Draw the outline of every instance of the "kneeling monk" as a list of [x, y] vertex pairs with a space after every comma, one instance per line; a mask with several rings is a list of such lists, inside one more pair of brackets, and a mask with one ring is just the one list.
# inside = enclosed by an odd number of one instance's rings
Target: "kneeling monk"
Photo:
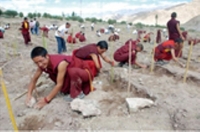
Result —
[[107, 51], [108, 47], [108, 45], [106, 41], [100, 41], [96, 44], [90, 44], [80, 48], [74, 51], [73, 55], [75, 55], [73, 56], [82, 60], [87, 61], [88, 64], [93, 73], [93, 76], [97, 76], [97, 75], [99, 72], [101, 67], [102, 67], [99, 56], [106, 62], [113, 66], [114, 66], [114, 62], [109, 59], [105, 56], [102, 54]]
[[114, 60], [118, 62], [120, 62], [119, 65], [121, 67], [126, 63], [130, 62], [129, 61], [129, 43], [131, 42], [132, 47], [131, 52], [132, 52], [131, 57], [131, 64], [135, 64], [140, 67], [142, 68], [146, 68], [148, 66], [138, 63], [137, 61], [136, 63], [136, 58], [137, 52], [141, 52], [143, 50], [143, 46], [141, 43], [140, 45], [138, 40], [134, 41], [130, 39], [131, 40], [129, 40], [124, 44], [126, 45], [124, 45], [115, 51], [114, 56]]
[[155, 53], [154, 57], [155, 61], [162, 62], [163, 62], [163, 60], [171, 61], [170, 60], [172, 59], [177, 62], [182, 66], [184, 65], [182, 63], [178, 61], [177, 57], [179, 57], [180, 53], [181, 52], [183, 52], [179, 49], [182, 49], [183, 44], [183, 40], [180, 38], [176, 39], [175, 41], [173, 40], [168, 40], [158, 45], [155, 49]]
[[89, 68], [83, 62], [79, 61], [77, 65], [72, 59], [72, 56], [48, 54], [45, 48], [41, 47], [36, 47], [32, 50], [31, 55], [31, 57], [34, 62], [37, 66], [38, 67], [29, 85], [28, 92], [26, 100], [26, 104], [30, 101], [32, 97], [32, 93], [35, 88], [37, 80], [41, 76], [42, 72], [46, 72], [49, 76], [51, 80], [55, 82], [56, 84], [49, 94], [45, 97], [39, 99], [39, 100], [35, 106], [35, 108], [41, 108], [50, 102], [56, 95], [59, 92], [66, 94], [70, 94], [71, 98], [76, 98], [83, 90], [83, 93], [87, 95], [91, 90], [92, 92], [91, 83], [91, 72]]

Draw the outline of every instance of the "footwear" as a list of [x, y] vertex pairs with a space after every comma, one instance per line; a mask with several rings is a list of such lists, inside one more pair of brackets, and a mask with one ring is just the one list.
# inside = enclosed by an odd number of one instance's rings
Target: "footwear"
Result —
[[[69, 95], [65, 96], [64, 95], [64, 100], [68, 101], [69, 102], [70, 102], [74, 99], [76, 99], [74, 98], [70, 98], [72, 97]], [[82, 91], [76, 98], [82, 99], [86, 96], [85, 95]]]
[[120, 62], [118, 65], [119, 67], [123, 67], [123, 66], [125, 63], [124, 62]]
[[159, 65], [163, 65], [169, 63], [162, 60], [158, 60], [155, 64]]

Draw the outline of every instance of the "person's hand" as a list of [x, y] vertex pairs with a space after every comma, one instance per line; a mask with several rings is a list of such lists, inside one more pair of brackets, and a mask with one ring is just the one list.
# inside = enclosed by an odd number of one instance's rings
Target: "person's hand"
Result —
[[30, 100], [31, 102], [32, 95], [27, 94], [26, 100], [25, 103], [28, 107], [29, 105]]
[[109, 62], [111, 66], [115, 66], [115, 65], [114, 61], [111, 61]]
[[46, 104], [47, 106], [47, 101], [46, 103], [44, 97], [42, 97], [38, 99], [38, 101], [34, 106], [34, 108], [39, 109], [43, 108]]
[[142, 68], [146, 69], [147, 67], [147, 65], [143, 65]]

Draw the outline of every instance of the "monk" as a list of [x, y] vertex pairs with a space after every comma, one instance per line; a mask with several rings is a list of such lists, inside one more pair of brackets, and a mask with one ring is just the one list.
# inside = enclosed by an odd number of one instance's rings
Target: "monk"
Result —
[[77, 33], [76, 32], [75, 36], [78, 40], [79, 38], [82, 33], [82, 31], [81, 31]]
[[109, 37], [108, 40], [109, 41], [114, 41], [119, 40], [119, 36], [118, 33], [115, 33]]
[[167, 22], [167, 26], [168, 30], [169, 40], [174, 40], [174, 41], [178, 38], [182, 38], [183, 41], [184, 39], [184, 38], [181, 32], [180, 27], [180, 22], [176, 20], [177, 15], [174, 11], [171, 15], [171, 19]]
[[143, 49], [143, 45], [138, 43], [140, 42], [138, 40], [134, 40], [136, 41], [129, 39], [131, 40], [129, 40], [121, 47], [114, 52], [114, 60], [118, 62], [119, 62], [119, 66], [122, 67], [123, 67], [124, 64], [129, 62], [129, 44], [130, 42], [132, 46], [131, 53], [132, 51], [131, 56], [131, 63], [132, 65], [136, 65], [142, 68], [146, 68], [148, 66], [139, 63], [139, 62], [136, 61], [136, 59], [137, 53], [142, 51]]
[[29, 84], [26, 101], [27, 105], [28, 103], [32, 97], [32, 93], [35, 88], [37, 80], [41, 76], [42, 72], [46, 72], [49, 76], [52, 81], [56, 84], [49, 94], [45, 97], [40, 98], [36, 105], [34, 107], [39, 109], [51, 102], [52, 99], [60, 92], [64, 94], [70, 94], [70, 98], [75, 98], [80, 95], [81, 91], [82, 92], [87, 95], [92, 89], [92, 83], [91, 85], [92, 78], [90, 69], [85, 64], [83, 61], [74, 62], [72, 56], [69, 56], [57, 54], [58, 55], [48, 54], [48, 53], [45, 48], [41, 47], [36, 47], [32, 50], [31, 55], [31, 57], [33, 61], [37, 66], [38, 67], [34, 75]]
[[76, 38], [72, 36], [74, 35], [71, 33], [70, 34], [67, 39], [67, 42], [70, 44], [75, 44], [76, 42]]
[[81, 42], [85, 42], [86, 41], [85, 34], [83, 32], [81, 35], [80, 33], [79, 40]]
[[42, 36], [48, 38], [48, 33], [49, 29], [44, 25], [44, 26], [38, 29], [42, 30]]
[[151, 40], [151, 36], [150, 35], [154, 33], [151, 32], [149, 33], [148, 33], [144, 36], [143, 41], [144, 42], [150, 42]]
[[94, 77], [97, 76], [102, 66], [100, 61], [100, 57], [106, 62], [113, 66], [114, 66], [114, 62], [110, 60], [110, 59], [103, 55], [103, 53], [107, 51], [108, 47], [108, 45], [106, 41], [99, 41], [96, 45], [95, 43], [89, 44], [87, 45], [78, 49], [76, 49], [73, 53], [74, 57], [78, 58], [82, 60], [87, 61], [87, 62], [89, 66], [92, 71]]
[[178, 62], [179, 53], [175, 51], [180, 51], [178, 50], [182, 49], [183, 44], [183, 40], [180, 38], [176, 39], [175, 41], [171, 40], [168, 40], [158, 45], [155, 49], [155, 53], [154, 57], [155, 61], [161, 64], [165, 64], [164, 63], [163, 59], [164, 60], [170, 61], [172, 59], [176, 62], [182, 66], [184, 65], [179, 61]]
[[161, 43], [162, 39], [161, 38], [161, 30], [159, 29], [157, 30], [156, 43]]
[[31, 43], [31, 40], [29, 30], [29, 23], [27, 18], [25, 16], [23, 23], [22, 21], [22, 25], [20, 29], [24, 39], [24, 42], [27, 46], [30, 41]]

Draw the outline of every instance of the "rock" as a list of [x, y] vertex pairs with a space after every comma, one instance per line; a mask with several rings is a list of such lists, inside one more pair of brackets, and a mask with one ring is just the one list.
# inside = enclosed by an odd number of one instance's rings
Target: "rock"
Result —
[[99, 115], [101, 114], [101, 110], [97, 107], [97, 101], [93, 100], [84, 100], [77, 98], [78, 99], [74, 99], [70, 104], [70, 105], [72, 109], [73, 110], [81, 112], [84, 117], [94, 116]]
[[126, 98], [126, 102], [128, 106], [129, 112], [137, 112], [139, 109], [147, 107], [151, 107], [154, 103], [152, 100], [143, 98]]
[[63, 124], [61, 122], [55, 122], [55, 126], [59, 127]]
[[27, 104], [28, 107], [32, 108], [36, 102], [36, 100], [33, 96], [31, 99]]

